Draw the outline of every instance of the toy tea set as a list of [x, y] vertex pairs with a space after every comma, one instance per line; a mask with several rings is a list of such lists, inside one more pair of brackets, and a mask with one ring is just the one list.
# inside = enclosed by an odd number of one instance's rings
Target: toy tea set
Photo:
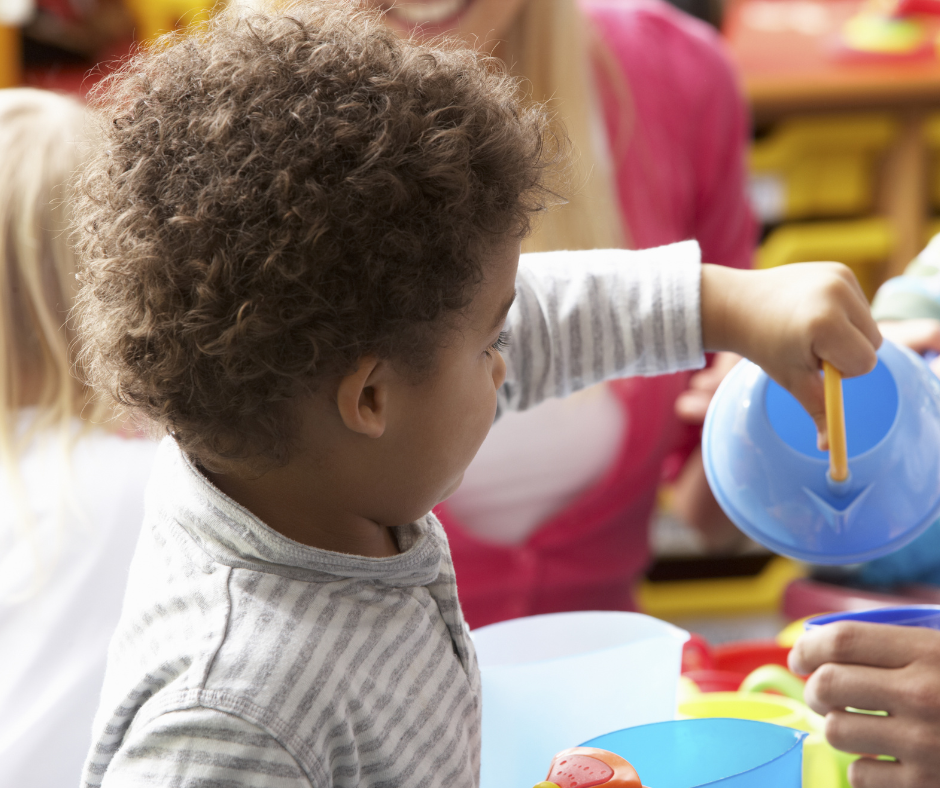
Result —
[[[492, 625], [473, 631], [483, 682], [481, 788], [538, 784], [538, 788], [693, 788], [705, 785], [738, 788], [848, 788], [846, 766], [855, 757], [832, 749], [822, 735], [821, 718], [802, 703], [802, 680], [785, 670], [787, 649], [772, 643], [750, 644], [755, 654], [727, 665], [703, 641], [687, 633], [667, 623], [636, 613], [588, 612], [535, 616]], [[940, 383], [920, 357], [885, 340], [872, 373], [842, 382], [837, 371], [825, 364], [825, 388], [831, 452], [817, 450], [815, 425], [799, 404], [755, 365], [742, 360], [722, 382], [707, 413], [702, 443], [706, 476], [719, 503], [739, 529], [778, 553], [817, 564], [857, 563], [887, 554], [916, 538], [940, 515]], [[940, 628], [940, 606], [915, 606], [816, 617], [805, 624], [808, 629], [848, 618], [871, 622]]]

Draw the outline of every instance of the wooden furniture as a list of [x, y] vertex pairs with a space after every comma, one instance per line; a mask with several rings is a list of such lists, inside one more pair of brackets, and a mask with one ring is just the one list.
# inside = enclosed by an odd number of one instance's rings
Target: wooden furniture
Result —
[[21, 49], [20, 34], [18, 28], [0, 25], [0, 88], [12, 87], [21, 83]]
[[898, 275], [923, 246], [927, 229], [929, 150], [924, 132], [925, 119], [931, 110], [940, 109], [940, 63], [933, 43], [940, 31], [940, 18], [923, 18], [927, 44], [915, 55], [877, 58], [849, 54], [840, 44], [840, 30], [861, 4], [860, 0], [733, 0], [726, 16], [724, 32], [730, 53], [739, 70], [757, 125], [768, 124], [788, 116], [841, 111], [889, 110], [899, 121], [901, 129], [887, 150], [877, 190], [878, 212], [890, 222], [894, 243], [885, 276]]

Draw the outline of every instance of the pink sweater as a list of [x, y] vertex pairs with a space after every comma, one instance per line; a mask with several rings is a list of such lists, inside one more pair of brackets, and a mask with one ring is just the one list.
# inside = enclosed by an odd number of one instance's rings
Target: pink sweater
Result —
[[[633, 126], [625, 150], [618, 156], [613, 142], [623, 135], [615, 92], [599, 70], [599, 88], [617, 166], [617, 187], [623, 213], [635, 248], [647, 248], [693, 238], [701, 244], [703, 261], [749, 268], [756, 238], [756, 225], [746, 201], [745, 152], [750, 124], [732, 68], [713, 29], [658, 0], [584, 0], [583, 7], [621, 68], [632, 100]], [[523, 615], [578, 609], [634, 609], [633, 589], [649, 558], [648, 525], [666, 457], [696, 441], [698, 433], [678, 423], [672, 411], [675, 398], [686, 386], [689, 372], [657, 378], [636, 378], [610, 384], [627, 414], [628, 427], [618, 457], [603, 479], [564, 510], [547, 520], [521, 545], [494, 545], [472, 535], [442, 506], [437, 510], [449, 536], [462, 606], [471, 628]]]

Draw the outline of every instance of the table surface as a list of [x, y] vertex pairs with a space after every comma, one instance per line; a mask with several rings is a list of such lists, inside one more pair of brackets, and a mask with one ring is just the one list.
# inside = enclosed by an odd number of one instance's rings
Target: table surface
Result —
[[940, 62], [934, 42], [940, 32], [940, 17], [917, 17], [926, 31], [925, 44], [916, 55], [873, 58], [851, 53], [841, 45], [840, 32], [844, 24], [860, 8], [861, 0], [736, 0], [728, 8], [723, 32], [732, 57], [742, 75], [745, 91], [757, 116], [802, 110], [865, 107], [927, 106], [940, 103]]

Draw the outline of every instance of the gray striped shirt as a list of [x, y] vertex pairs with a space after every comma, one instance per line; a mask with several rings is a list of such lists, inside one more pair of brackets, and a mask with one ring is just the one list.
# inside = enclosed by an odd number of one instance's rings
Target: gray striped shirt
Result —
[[[298, 544], [275, 532], [208, 483], [170, 439], [163, 440], [148, 489], [144, 529], [132, 565], [121, 621], [110, 647], [107, 673], [83, 780], [86, 786], [210, 788], [393, 787], [476, 786], [480, 756], [480, 681], [474, 652], [458, 603], [454, 572], [444, 532], [432, 514], [395, 530], [401, 554], [379, 559], [334, 553]], [[507, 354], [508, 377], [500, 398], [500, 407], [520, 409], [617, 375], [666, 373], [701, 365], [698, 246], [691, 242], [644, 252], [604, 251], [523, 256], [517, 281], [517, 300], [506, 322], [513, 339]]]

